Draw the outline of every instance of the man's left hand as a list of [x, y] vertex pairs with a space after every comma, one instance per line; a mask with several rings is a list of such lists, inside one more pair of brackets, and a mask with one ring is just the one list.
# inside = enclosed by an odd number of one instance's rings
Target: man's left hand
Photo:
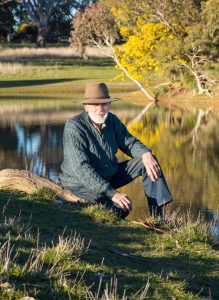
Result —
[[146, 152], [148, 153], [144, 153], [142, 156], [143, 163], [146, 169], [148, 175], [151, 179], [153, 182], [157, 180], [160, 177], [161, 173], [161, 169], [158, 163], [151, 153], [152, 152]]

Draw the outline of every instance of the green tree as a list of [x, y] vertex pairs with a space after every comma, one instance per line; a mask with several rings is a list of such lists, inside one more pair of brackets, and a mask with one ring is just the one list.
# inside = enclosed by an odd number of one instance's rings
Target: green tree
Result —
[[22, 3], [30, 18], [36, 25], [38, 29], [37, 42], [38, 47], [44, 47], [46, 43], [47, 36], [49, 29], [51, 20], [53, 19], [53, 26], [55, 22], [59, 22], [66, 25], [66, 21], [70, 23], [70, 18], [71, 14], [78, 10], [83, 9], [85, 5], [86, 5], [91, 1], [85, 0], [64, 0], [60, 1], [56, 0], [21, 0]]
[[5, 41], [10, 42], [12, 37], [12, 35], [15, 31], [15, 27], [17, 14], [17, 7], [20, 5], [15, 1], [1, 1], [0, 4], [0, 39], [7, 40]]
[[[194, 79], [198, 92], [212, 95], [212, 88], [215, 83], [215, 79], [211, 78], [206, 70], [206, 66], [218, 57], [218, 0], [212, 0], [205, 1], [197, 0], [151, 0], [134, 2], [130, 0], [103, 0], [95, 5], [87, 7], [84, 12], [77, 15], [72, 23], [72, 33], [71, 42], [79, 47], [81, 53], [84, 53], [87, 45], [95, 46], [101, 49], [106, 45], [111, 49], [111, 56], [119, 67], [132, 81], [136, 83], [149, 99], [155, 100], [153, 96], [148, 92], [147, 88], [151, 78], [156, 73], [162, 78], [167, 78], [172, 81], [175, 80], [177, 74], [184, 74], [189, 73]], [[123, 45], [115, 46], [115, 42], [120, 35], [123, 41]]]
[[53, 40], [55, 41], [63, 39], [67, 41], [69, 40], [71, 29], [71, 22], [74, 16], [77, 11], [83, 11], [88, 4], [96, 1], [86, 0], [80, 1], [64, 0], [66, 1], [59, 2], [61, 3], [54, 8], [54, 9], [51, 17], [49, 23], [48, 40]]
[[[136, 3], [122, 0], [118, 2], [114, 0], [110, 0], [106, 3], [111, 9], [120, 28], [120, 32], [123, 36], [125, 41], [120, 57], [123, 59], [123, 63], [129, 70], [133, 71], [133, 64], [138, 79], [148, 79], [148, 73], [143, 75], [140, 67], [149, 58], [153, 57], [157, 70], [161, 74], [169, 75], [181, 72], [189, 72], [194, 77], [198, 92], [212, 95], [212, 87], [215, 83], [214, 79], [210, 77], [206, 70], [206, 65], [213, 61], [218, 55], [217, 33], [218, 27], [212, 20], [218, 20], [218, 0], [213, 0], [206, 1], [188, 0], [181, 1], [163, 0], [145, 1], [141, 0]], [[139, 49], [132, 53], [131, 64], [130, 63], [130, 46], [134, 49], [137, 41], [140, 46], [141, 43], [147, 44], [147, 40], [142, 28], [148, 24], [154, 24], [155, 29], [157, 24], [161, 24], [167, 29], [169, 33], [162, 37], [159, 42], [156, 49], [152, 47], [145, 51], [143, 46]], [[154, 42], [157, 42], [157, 35], [154, 35]], [[212, 27], [214, 31], [214, 35], [212, 35]], [[139, 55], [141, 52], [141, 61]]]
[[[87, 7], [84, 11], [77, 13], [72, 22], [71, 41], [71, 45], [77, 47], [81, 55], [85, 57], [85, 50], [88, 45], [96, 47], [101, 50], [103, 54], [112, 58], [115, 62], [118, 68], [122, 70], [128, 78], [134, 82], [142, 91], [149, 99], [155, 101], [154, 97], [150, 94], [140, 81], [135, 78], [132, 73], [127, 67], [123, 65], [121, 56], [118, 47], [114, 47], [115, 42], [120, 38], [119, 29], [118, 25], [116, 24], [115, 19], [111, 12], [110, 8], [104, 4], [100, 3], [96, 3]], [[107, 46], [109, 51], [106, 51], [105, 46]]]

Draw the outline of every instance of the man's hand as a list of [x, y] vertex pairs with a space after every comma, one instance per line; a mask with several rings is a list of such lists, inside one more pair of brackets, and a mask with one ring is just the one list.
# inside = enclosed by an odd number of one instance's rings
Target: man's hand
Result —
[[115, 192], [117, 193], [113, 196], [112, 201], [115, 203], [119, 204], [120, 207], [125, 210], [129, 212], [132, 210], [132, 202], [130, 198], [125, 194], [117, 192]]
[[150, 152], [146, 152], [148, 153], [144, 153], [142, 156], [143, 163], [146, 169], [148, 175], [151, 179], [153, 182], [157, 180], [160, 177], [161, 171], [160, 167], [158, 163]]

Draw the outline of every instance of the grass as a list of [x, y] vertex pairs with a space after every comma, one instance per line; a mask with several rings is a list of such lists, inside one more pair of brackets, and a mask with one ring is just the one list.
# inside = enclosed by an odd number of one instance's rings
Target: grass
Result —
[[18, 105], [33, 106], [34, 102], [41, 105], [47, 103], [50, 107], [54, 105], [54, 100], [56, 106], [69, 106], [72, 102], [77, 104], [83, 98], [85, 83], [89, 81], [106, 81], [110, 85], [111, 95], [122, 96], [136, 90], [133, 84], [127, 83], [119, 84], [119, 81], [111, 82], [119, 73], [115, 68], [113, 63], [110, 59], [106, 58], [97, 57], [98, 53], [92, 50], [89, 50], [91, 57], [85, 61], [74, 55], [74, 50], [69, 48], [33, 49], [26, 48], [18, 49], [6, 49], [2, 48], [0, 51], [0, 103], [6, 105]]
[[55, 196], [46, 191], [31, 195], [20, 195], [1, 191], [0, 196], [0, 208], [1, 212], [0, 225], [0, 299], [19, 299], [25, 296], [30, 296], [40, 299], [172, 299], [217, 299], [219, 292], [219, 274], [218, 267], [219, 249], [218, 244], [214, 244], [211, 238], [209, 225], [203, 223], [200, 218], [192, 220], [190, 214], [184, 215], [177, 212], [163, 220], [150, 220], [155, 226], [167, 230], [162, 234], [158, 234], [143, 227], [126, 221], [119, 221], [117, 217], [103, 207], [91, 207], [68, 204], [58, 205], [53, 201]]
[[[123, 83], [119, 77], [120, 71], [116, 69], [112, 60], [105, 57], [100, 57], [100, 53], [95, 49], [88, 49], [89, 60], [85, 61], [78, 57], [74, 49], [68, 47], [62, 48], [54, 48], [38, 49], [23, 47], [25, 48], [0, 48], [0, 102], [5, 105], [10, 105], [23, 104], [26, 106], [31, 106], [35, 103], [47, 103], [51, 107], [54, 101], [56, 106], [69, 106], [71, 100], [77, 104], [83, 96], [85, 83], [89, 81], [105, 81], [109, 85], [110, 91], [112, 96], [122, 97], [128, 103], [133, 103], [143, 105], [149, 101], [146, 98], [135, 85], [126, 79]], [[185, 90], [175, 94], [170, 93], [162, 96], [164, 87], [156, 87], [156, 89], [155, 93], [159, 94], [162, 101], [169, 102], [174, 101], [174, 103], [189, 101], [194, 102], [211, 102], [218, 99], [219, 92], [217, 86], [215, 95], [212, 99], [206, 96], [194, 96], [193, 92]], [[219, 68], [217, 62], [209, 69], [217, 78]], [[151, 87], [155, 87], [161, 81], [156, 75]]]
[[[163, 221], [149, 220], [156, 226], [166, 231], [161, 235], [135, 224], [125, 221], [121, 221], [111, 212], [106, 211], [104, 207], [83, 207], [67, 204], [59, 205], [54, 202], [54, 195], [48, 189], [31, 196], [0, 192], [0, 206], [2, 212], [0, 218], [0, 299], [19, 299], [25, 296], [31, 296], [38, 299], [140, 299], [217, 299], [219, 294], [219, 273], [218, 269], [219, 247], [212, 241], [209, 226], [200, 219], [192, 220], [190, 214], [182, 215], [178, 212]], [[0, 58], [0, 94], [1, 112], [6, 113], [5, 107], [17, 107], [26, 113], [33, 108], [47, 111], [53, 108], [59, 110], [60, 108], [68, 110], [74, 106], [79, 108], [79, 103], [83, 96], [84, 86], [87, 81], [106, 81], [109, 85], [111, 95], [120, 97], [126, 100], [126, 104], [134, 102], [142, 105], [146, 100], [131, 82], [111, 81], [119, 72], [108, 59], [92, 57], [86, 62], [76, 57], [59, 52], [41, 53], [26, 52], [16, 56], [3, 54]], [[185, 95], [171, 97], [176, 101], [184, 102]], [[122, 101], [114, 104], [118, 107], [123, 105]], [[188, 99], [199, 99], [190, 95]], [[207, 101], [204, 96], [199, 101]]]

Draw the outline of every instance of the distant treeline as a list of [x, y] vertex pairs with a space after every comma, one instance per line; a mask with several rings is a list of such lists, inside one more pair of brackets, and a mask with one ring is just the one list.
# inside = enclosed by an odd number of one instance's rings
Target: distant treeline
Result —
[[55, 0], [35, 0], [37, 1], [27, 0], [20, 1], [12, 0], [0, 0], [0, 42], [19, 42], [26, 43], [37, 42], [37, 46], [45, 46], [46, 41], [55, 43], [60, 42], [68, 42], [71, 28], [71, 22], [73, 17], [77, 11], [83, 11], [85, 7], [96, 1], [84, 0], [63, 0], [59, 1]]

